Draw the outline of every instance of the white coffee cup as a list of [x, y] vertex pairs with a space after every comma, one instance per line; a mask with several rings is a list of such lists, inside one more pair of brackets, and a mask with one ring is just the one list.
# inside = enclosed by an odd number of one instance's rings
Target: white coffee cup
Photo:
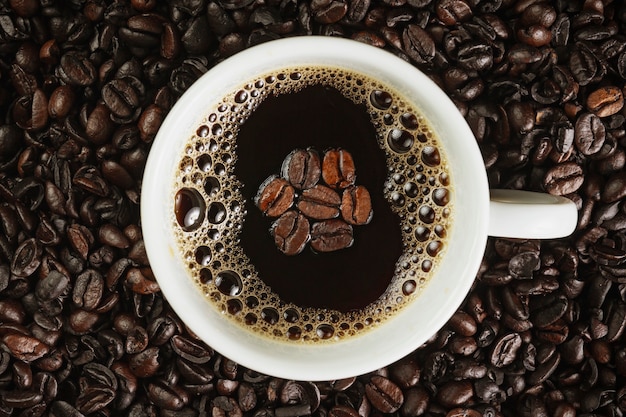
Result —
[[[143, 180], [141, 203], [141, 219], [147, 253], [156, 278], [167, 300], [191, 331], [217, 351], [244, 366], [269, 375], [296, 380], [333, 380], [367, 373], [394, 362], [419, 347], [441, 328], [458, 308], [470, 289], [480, 265], [488, 236], [527, 238], [555, 238], [567, 236], [574, 230], [577, 222], [577, 210], [571, 200], [546, 194], [505, 190], [490, 190], [481, 154], [472, 133], [461, 114], [441, 89], [415, 67], [390, 53], [358, 42], [336, 38], [310, 36], [271, 41], [248, 49], [218, 64], [196, 82], [174, 106], [163, 123], [150, 151]], [[325, 65], [342, 68], [367, 75], [392, 87], [414, 102], [437, 133], [449, 164], [454, 188], [454, 222], [447, 241], [447, 248], [427, 286], [418, 297], [390, 319], [361, 335], [330, 343], [312, 344], [274, 340], [253, 333], [227, 318], [208, 301], [190, 277], [177, 246], [172, 228], [174, 181], [181, 153], [210, 108], [224, 96], [256, 76], [278, 69], [304, 65]]]

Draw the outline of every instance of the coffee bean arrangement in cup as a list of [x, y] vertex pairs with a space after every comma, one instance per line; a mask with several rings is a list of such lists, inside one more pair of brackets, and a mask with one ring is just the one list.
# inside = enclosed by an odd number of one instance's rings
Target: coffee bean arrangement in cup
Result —
[[[0, 5], [0, 196], [0, 416], [255, 416], [343, 416], [622, 416], [626, 410], [626, 194], [625, 157], [626, 7], [619, 1], [445, 0], [359, 0], [303, 1], [189, 0], [116, 2], [11, 0]], [[569, 197], [579, 206], [579, 224], [574, 236], [553, 241], [490, 239], [475, 285], [458, 312], [431, 340], [404, 359], [370, 374], [323, 382], [281, 380], [246, 369], [199, 341], [172, 311], [159, 290], [143, 248], [138, 208], [143, 168], [153, 138], [169, 109], [197, 78], [222, 59], [255, 44], [282, 37], [315, 34], [350, 38], [389, 50], [429, 74], [451, 97], [470, 125], [482, 151], [491, 187], [544, 191]], [[371, 223], [353, 229], [370, 230], [381, 213], [375, 208]], [[288, 151], [269, 169], [275, 171]], [[365, 170], [356, 162], [357, 176]]]

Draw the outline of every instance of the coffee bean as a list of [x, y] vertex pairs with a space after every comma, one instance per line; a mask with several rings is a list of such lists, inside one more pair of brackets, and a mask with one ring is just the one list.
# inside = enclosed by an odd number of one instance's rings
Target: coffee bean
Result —
[[175, 352], [185, 359], [191, 362], [200, 364], [208, 362], [213, 355], [213, 351], [187, 338], [175, 334], [170, 341], [171, 345]]
[[557, 195], [563, 195], [571, 193], [577, 190], [581, 187], [584, 180], [582, 168], [574, 163], [567, 162], [555, 166], [548, 171], [544, 177], [543, 182], [544, 186], [549, 193]]
[[490, 358], [490, 362], [493, 366], [500, 367], [504, 367], [510, 365], [516, 358], [517, 353], [523, 343], [518, 333], [511, 333], [500, 337], [495, 343]]
[[303, 190], [300, 198], [297, 203], [297, 207], [303, 215], [311, 219], [320, 220], [331, 219], [339, 216], [340, 212], [340, 205], [342, 202], [341, 198], [337, 192], [330, 188], [320, 184], [310, 188]]
[[354, 240], [352, 226], [339, 219], [332, 219], [314, 223], [311, 227], [311, 241], [310, 241], [312, 249], [317, 252], [329, 252], [347, 248], [351, 246]]
[[57, 271], [53, 270], [44, 278], [37, 283], [35, 290], [35, 294], [38, 299], [42, 301], [50, 301], [62, 295], [67, 290], [70, 283], [69, 277]]
[[181, 410], [189, 401], [189, 396], [182, 388], [169, 385], [162, 381], [157, 380], [153, 383], [149, 384], [147, 390], [149, 398], [156, 404], [159, 406], [169, 410]]
[[43, 399], [43, 395], [39, 392], [14, 390], [16, 391], [9, 391], [3, 395], [3, 403], [8, 406], [21, 409], [31, 407], [39, 403]]
[[591, 155], [599, 151], [604, 143], [606, 135], [606, 129], [601, 119], [593, 113], [584, 113], [577, 118], [575, 130], [575, 143], [580, 152], [586, 155]]
[[619, 200], [626, 195], [626, 174], [622, 171], [614, 174], [609, 177], [602, 192], [602, 201], [606, 203], [611, 203]]
[[459, 0], [440, 0], [436, 6], [436, 13], [439, 19], [446, 25], [451, 26], [464, 21], [469, 20], [472, 16], [472, 11], [469, 5], [465, 1]]
[[319, 156], [315, 150], [310, 149], [304, 150], [298, 149], [291, 152], [285, 159], [282, 166], [282, 176], [289, 181], [292, 186], [300, 190], [311, 188], [317, 184], [320, 178], [321, 172], [321, 164]]
[[331, 24], [339, 21], [347, 13], [348, 7], [347, 3], [343, 1], [334, 0], [313, 0], [311, 4], [311, 11], [314, 18], [317, 22], [324, 24]]
[[[432, 61], [435, 55], [435, 45], [431, 36], [418, 25], [409, 24], [403, 32], [402, 38], [402, 42], [404, 46], [404, 50], [411, 59], [418, 63], [423, 64]], [[461, 1], [460, 3], [465, 3]]]
[[291, 210], [283, 214], [274, 222], [271, 229], [277, 248], [282, 252], [288, 255], [295, 255], [303, 251], [310, 239], [310, 226], [309, 222], [305, 216], [295, 211]]
[[27, 239], [19, 245], [15, 251], [11, 264], [11, 272], [19, 277], [25, 277], [31, 275], [39, 266], [42, 258], [40, 258], [42, 251], [41, 245], [34, 239]]
[[129, 358], [129, 365], [130, 369], [134, 375], [140, 378], [149, 377], [156, 374], [160, 365], [159, 362], [159, 349], [156, 347], [149, 347], [143, 351], [134, 355]]
[[87, 86], [93, 83], [96, 79], [96, 70], [94, 66], [88, 58], [75, 51], [70, 51], [61, 56], [60, 63], [58, 70], [59, 76], [67, 83], [71, 85], [82, 86]]
[[265, 214], [271, 217], [277, 217], [284, 213], [292, 206], [295, 194], [295, 190], [285, 179], [273, 176], [264, 181], [261, 185], [255, 199], [255, 203], [260, 210]]
[[139, 116], [138, 110], [142, 99], [144, 88], [140, 80], [134, 77], [125, 77], [120, 79], [115, 79], [104, 85], [102, 89], [102, 97], [105, 104], [114, 116], [122, 120], [131, 120]]
[[[218, 396], [211, 401], [211, 412], [213, 416], [230, 417], [242, 417], [243, 414], [237, 402], [232, 398], [224, 396]], [[300, 408], [298, 409], [295, 414], [291, 413], [287, 410], [285, 410], [281, 413], [277, 412], [280, 408], [275, 413], [276, 417], [290, 417], [298, 415], [304, 411]], [[304, 414], [309, 414], [305, 410], [309, 408], [305, 407]]]
[[587, 109], [595, 114], [599, 117], [607, 117], [617, 113], [624, 107], [624, 99], [620, 88], [613, 86], [609, 86], [607, 87], [603, 87], [590, 93], [587, 98], [586, 103]]
[[336, 405], [328, 411], [328, 413], [329, 417], [356, 417], [360, 414], [354, 409], [348, 406], [338, 405]]
[[554, 8], [547, 4], [536, 3], [528, 6], [523, 12], [520, 21], [521, 25], [528, 26], [536, 24], [548, 28], [555, 22], [557, 15]]
[[404, 401], [404, 397], [402, 392], [398, 386], [388, 379], [381, 376], [376, 375], [371, 377], [370, 381], [365, 385], [365, 392], [372, 405], [378, 410], [384, 413], [392, 413], [398, 410]]
[[439, 403], [445, 407], [451, 408], [460, 406], [465, 403], [466, 403], [472, 399], [474, 395], [472, 384], [468, 381], [450, 381], [442, 385], [436, 394], [436, 398]]
[[341, 149], [331, 149], [325, 153], [322, 163], [322, 170], [321, 174], [326, 184], [333, 188], [345, 188], [354, 183], [356, 178], [354, 162], [351, 155], [348, 151]]
[[413, 357], [408, 356], [391, 365], [389, 370], [390, 376], [389, 374], [390, 379], [397, 383], [400, 388], [403, 389], [409, 388], [417, 385], [420, 379], [421, 371], [421, 366]]
[[411, 388], [405, 391], [404, 396], [404, 401], [400, 411], [403, 416], [415, 415], [418, 416], [423, 415], [426, 411], [429, 404], [430, 398], [428, 392], [424, 388], [417, 386], [418, 387]]
[[119, 29], [119, 35], [122, 40], [132, 46], [143, 48], [156, 48], [160, 43], [160, 34], [162, 33], [163, 29], [162, 23], [158, 16], [151, 14], [142, 14], [140, 15], [131, 16], [126, 22], [127, 26]]
[[2, 337], [3, 342], [9, 350], [12, 355], [18, 359], [27, 362], [31, 362], [41, 358], [49, 352], [49, 347], [44, 344], [37, 339], [24, 334], [10, 333]]

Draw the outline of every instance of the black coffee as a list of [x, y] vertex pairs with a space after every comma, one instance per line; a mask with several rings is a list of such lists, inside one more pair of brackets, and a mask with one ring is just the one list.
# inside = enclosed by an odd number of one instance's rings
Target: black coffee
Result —
[[[355, 335], [386, 320], [417, 294], [432, 271], [435, 260], [443, 250], [450, 222], [451, 190], [446, 161], [430, 127], [416, 109], [389, 88], [360, 74], [327, 68], [294, 68], [255, 79], [224, 99], [209, 115], [190, 140], [181, 158], [174, 199], [174, 222], [180, 248], [191, 272], [209, 299], [236, 321], [256, 332], [275, 338], [308, 341], [333, 340]], [[308, 249], [289, 257], [277, 249], [270, 232], [273, 219], [260, 212], [253, 201], [259, 187], [270, 175], [280, 175], [281, 162], [293, 149], [310, 149], [322, 152], [329, 149], [344, 149], [353, 155], [357, 184], [368, 188], [374, 215], [369, 223], [354, 228], [354, 243], [349, 247], [329, 254]]]

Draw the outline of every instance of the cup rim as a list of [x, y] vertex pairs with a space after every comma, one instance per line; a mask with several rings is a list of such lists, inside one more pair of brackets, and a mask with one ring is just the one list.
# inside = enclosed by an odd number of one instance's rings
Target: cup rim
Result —
[[[219, 63], [196, 81], [171, 109], [152, 144], [144, 172], [140, 208], [145, 247], [155, 276], [167, 301], [191, 331], [215, 350], [246, 367], [262, 373], [288, 379], [309, 380], [333, 380], [367, 373], [399, 360], [422, 345], [443, 326], [461, 304], [470, 289], [481, 261], [487, 239], [489, 191], [483, 161], [471, 130], [454, 104], [438, 86], [414, 66], [386, 51], [348, 39], [314, 36], [274, 40], [247, 49]], [[215, 99], [204, 91], [229, 92], [256, 74], [306, 63], [346, 67], [381, 79], [406, 95], [419, 94], [414, 100], [438, 133], [448, 158], [454, 183], [455, 215], [448, 251], [423, 293], [382, 326], [372, 329], [359, 336], [331, 344], [311, 345], [275, 341], [252, 334], [226, 320], [209, 304], [191, 279], [179, 279], [184, 270], [168, 227], [170, 219], [166, 202], [173, 201], [169, 183], [173, 183], [177, 157], [205, 114], [197, 110], [207, 107], [225, 94], [214, 93]], [[370, 351], [364, 351], [363, 346], [373, 345]]]

